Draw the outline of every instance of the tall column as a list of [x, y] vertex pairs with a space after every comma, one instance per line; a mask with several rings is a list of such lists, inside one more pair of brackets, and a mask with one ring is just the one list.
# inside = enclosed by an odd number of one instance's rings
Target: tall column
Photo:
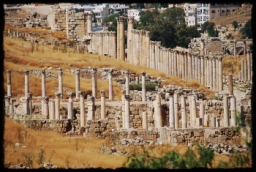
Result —
[[43, 114], [46, 119], [49, 119], [49, 106], [48, 105], [49, 101], [49, 97], [43, 97], [44, 103], [44, 114]]
[[117, 40], [116, 38], [117, 42], [117, 57], [115, 58], [120, 59], [120, 24], [119, 17], [116, 17], [117, 23]]
[[203, 126], [206, 127], [210, 126], [209, 125], [209, 115], [204, 115], [204, 121], [203, 119], [204, 123]]
[[147, 116], [147, 112], [143, 111], [142, 114], [142, 129], [148, 129], [148, 125]]
[[41, 73], [42, 79], [42, 97], [46, 97], [46, 89], [45, 76], [45, 70], [42, 70], [42, 75]]
[[150, 35], [149, 37], [150, 32], [148, 31], [146, 31], [146, 50], [145, 48], [146, 53], [147, 63], [147, 67], [150, 67]]
[[109, 100], [113, 101], [114, 96], [113, 93], [112, 77], [113, 70], [114, 69], [109, 69], [108, 72], [109, 86]]
[[28, 93], [28, 111], [29, 113], [27, 114], [32, 115], [32, 94], [30, 93]]
[[75, 73], [76, 77], [75, 75], [76, 84], [75, 82], [76, 86], [76, 99], [79, 99], [80, 83], [80, 69], [75, 69]]
[[230, 123], [231, 127], [235, 127], [236, 125], [236, 100], [234, 96], [231, 96], [230, 101], [231, 107], [230, 105], [231, 115], [231, 122]]
[[[204, 102], [200, 102], [200, 118], [202, 118], [203, 119], [205, 114], [205, 107]], [[201, 120], [203, 121], [205, 120]]]
[[88, 14], [87, 15], [87, 34], [92, 32], [92, 14], [90, 13]]
[[195, 126], [196, 122], [196, 112], [197, 114], [196, 103], [195, 96], [193, 95], [191, 96], [192, 100], [191, 99], [192, 107], [192, 116], [191, 114], [192, 120], [192, 125], [190, 125], [191, 127]]
[[125, 129], [129, 129], [130, 127], [130, 96], [129, 95], [125, 95]]
[[146, 90], [145, 77], [146, 73], [144, 72], [142, 72], [142, 101], [145, 102], [146, 102]]
[[73, 100], [72, 96], [73, 98], [73, 93], [72, 92], [68, 92], [69, 99], [68, 104], [68, 119], [74, 120], [73, 119], [73, 115], [74, 117], [73, 110]]
[[92, 75], [92, 95], [96, 100], [97, 96], [97, 68], [92, 68], [92, 73], [91, 71]]
[[105, 113], [106, 115], [105, 110], [105, 91], [103, 90], [100, 91], [101, 95], [101, 119], [105, 119]]
[[183, 130], [185, 128], [187, 128], [187, 124], [186, 113], [185, 104], [185, 100], [184, 95], [181, 95], [181, 106], [182, 120], [182, 126]]
[[55, 102], [53, 101], [49, 101], [49, 118], [50, 120], [54, 120], [55, 118]]
[[245, 82], [247, 79], [247, 64], [246, 60], [243, 60], [243, 67], [244, 71], [243, 72], [244, 76], [243, 77]]
[[175, 128], [175, 122], [174, 124], [175, 119], [174, 108], [174, 99], [173, 94], [171, 97], [170, 95], [169, 101], [169, 105], [170, 103], [169, 108], [169, 127], [173, 129]]
[[119, 38], [117, 38], [119, 43], [119, 47], [120, 51], [119, 52], [120, 56], [119, 59], [124, 61], [125, 60], [125, 56], [124, 41], [124, 18], [125, 17], [121, 16], [117, 18], [119, 19], [118, 20], [117, 25], [118, 25], [117, 29], [120, 29], [116, 32], [119, 32]]
[[25, 70], [25, 97], [27, 97], [29, 92], [29, 70]]
[[155, 120], [156, 124], [155, 125], [156, 128], [162, 127], [162, 120], [161, 105], [161, 98], [159, 93], [157, 93], [156, 96], [156, 107]]
[[79, 91], [80, 99], [80, 127], [82, 127], [86, 125], [85, 108], [85, 105], [84, 100], [85, 92], [83, 91]]
[[103, 55], [103, 33], [101, 32], [99, 32], [99, 48], [98, 52], [99, 50], [99, 55]]
[[234, 56], [236, 56], [236, 40], [234, 43]]
[[228, 96], [226, 95], [224, 95], [223, 102], [224, 116], [224, 127], [228, 127], [229, 125], [229, 116], [228, 101]]
[[88, 112], [87, 115], [87, 121], [90, 120], [94, 120], [95, 116], [95, 108], [94, 110], [95, 102], [95, 98], [93, 96], [89, 96], [88, 94], [87, 99]]
[[176, 90], [174, 93], [173, 99], [174, 97], [174, 126], [176, 130], [179, 126], [178, 125], [179, 121], [178, 114], [178, 93]]
[[219, 75], [219, 80], [218, 78], [219, 82], [218, 81], [219, 85], [219, 91], [222, 91], [223, 89], [223, 85], [222, 70], [222, 56], [219, 56], [218, 59], [219, 66], [218, 64], [219, 69], [218, 67], [219, 73], [218, 71]]
[[212, 86], [213, 86], [212, 90], [216, 91], [217, 90], [215, 86], [217, 85], [215, 85], [216, 79], [216, 59], [215, 61], [216, 57], [213, 57], [212, 60], [212, 77], [213, 75], [212, 82]]
[[128, 49], [127, 54], [127, 58], [129, 63], [133, 62], [132, 61], [132, 50], [133, 46], [131, 45], [133, 44], [132, 40], [133, 42], [132, 37], [132, 32], [131, 32], [134, 27], [134, 17], [132, 16], [133, 17], [128, 17], [128, 22], [127, 37], [127, 51]]
[[58, 68], [58, 90], [59, 88], [58, 92], [59, 92], [62, 97], [63, 95], [63, 81], [62, 77], [63, 71], [62, 73], [62, 68]]
[[215, 57], [209, 56], [209, 72], [210, 76], [209, 74], [210, 82], [210, 89], [213, 90], [213, 81], [214, 83], [213, 76], [214, 76], [213, 71], [214, 73], [213, 68], [213, 58]]
[[129, 71], [127, 71], [129, 70], [125, 71], [125, 76], [126, 80], [125, 84], [126, 88], [126, 95], [129, 95], [130, 94], [129, 85], [130, 80], [129, 77]]
[[246, 54], [247, 60], [247, 75], [248, 73], [247, 77], [248, 76], [247, 80], [249, 81], [253, 80], [251, 78], [251, 71], [252, 73], [251, 65], [251, 61], [250, 54], [251, 56], [250, 51], [250, 49], [247, 49], [247, 56]]
[[7, 70], [7, 96], [11, 96], [10, 97], [12, 96], [12, 92], [11, 79], [11, 70]]
[[60, 95], [62, 95], [58, 92], [56, 92], [55, 95], [56, 96], [55, 101], [55, 119], [58, 120], [60, 119]]
[[228, 75], [228, 87], [229, 95], [233, 95], [233, 76], [232, 75]]

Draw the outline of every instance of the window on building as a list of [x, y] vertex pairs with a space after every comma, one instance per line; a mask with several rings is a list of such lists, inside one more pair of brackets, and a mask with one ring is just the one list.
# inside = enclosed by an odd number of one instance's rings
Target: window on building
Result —
[[237, 10], [233, 9], [232, 12], [236, 11]]
[[228, 10], [227, 8], [227, 12], [230, 12], [229, 8]]
[[222, 13], [225, 13], [225, 10], [222, 10]]
[[212, 13], [215, 13], [215, 10], [212, 10]]

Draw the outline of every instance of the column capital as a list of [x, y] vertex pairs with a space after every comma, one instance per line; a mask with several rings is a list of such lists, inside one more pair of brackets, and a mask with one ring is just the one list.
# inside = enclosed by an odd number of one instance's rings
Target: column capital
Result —
[[29, 74], [29, 70], [25, 70], [25, 74], [28, 75]]
[[6, 70], [8, 74], [11, 74], [11, 70]]
[[129, 76], [130, 73], [129, 70], [126, 70], [125, 73], [126, 76]]
[[56, 98], [60, 98], [61, 93], [57, 92], [55, 94]]
[[70, 98], [72, 98], [74, 94], [73, 92], [68, 92], [69, 99]]
[[109, 69], [106, 71], [110, 74], [112, 74], [114, 70], [115, 69], [110, 68], [112, 69]]
[[145, 76], [146, 74], [147, 73], [143, 71], [141, 74], [143, 75], [141, 76]]
[[124, 16], [119, 16], [118, 18], [117, 16], [117, 21], [121, 23], [123, 23], [125, 18]]
[[126, 101], [127, 99], [129, 102], [130, 98], [130, 95], [125, 94], [127, 95], [124, 96]]
[[42, 75], [46, 74], [45, 73], [45, 69], [41, 71]]
[[224, 56], [217, 56], [217, 59], [221, 61], [223, 57]]
[[150, 31], [145, 31], [146, 36], [149, 37], [150, 35]]
[[75, 73], [78, 74], [80, 73], [80, 69], [75, 69]]
[[97, 68], [93, 67], [91, 73], [94, 74], [97, 72]]
[[93, 96], [87, 95], [87, 101], [94, 101], [95, 99]]
[[85, 95], [85, 91], [78, 91], [78, 93], [80, 96], [84, 96]]
[[28, 99], [32, 99], [32, 93], [28, 93], [27, 97]]
[[46, 97], [41, 98], [47, 103], [49, 102], [49, 97], [46, 96]]
[[100, 93], [101, 93], [101, 97], [105, 97], [105, 90], [101, 90]]
[[131, 24], [135, 23], [134, 22], [134, 16], [130, 16], [126, 19], [128, 19], [128, 23]]

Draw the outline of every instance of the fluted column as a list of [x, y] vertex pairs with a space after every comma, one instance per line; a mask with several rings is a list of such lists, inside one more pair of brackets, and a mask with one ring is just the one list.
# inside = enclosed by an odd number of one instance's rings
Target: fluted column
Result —
[[142, 114], [142, 129], [148, 129], [148, 123], [147, 116], [147, 112], [143, 111]]
[[105, 108], [105, 91], [103, 90], [100, 91], [101, 95], [101, 119], [105, 119], [105, 113], [106, 115]]
[[80, 83], [80, 69], [75, 69], [75, 77], [76, 83], [75, 81], [76, 87], [76, 99], [79, 99]]
[[62, 77], [63, 71], [62, 73], [62, 68], [58, 68], [58, 90], [59, 88], [58, 92], [62, 95], [60, 96], [63, 96], [63, 81]]
[[244, 71], [243, 72], [244, 76], [243, 77], [245, 82], [247, 79], [247, 64], [246, 60], [243, 60], [243, 69]]
[[133, 46], [131, 45], [133, 44], [132, 40], [133, 42], [132, 37], [132, 32], [131, 32], [134, 27], [134, 17], [128, 17], [128, 22], [127, 37], [127, 51], [128, 49], [127, 54], [127, 60], [130, 64], [132, 61], [132, 50]]
[[85, 110], [85, 106], [84, 99], [85, 93], [86, 92], [82, 91], [77, 92], [79, 93], [80, 101], [80, 127], [82, 127], [86, 125], [86, 121]]
[[130, 127], [130, 96], [129, 95], [125, 95], [125, 129], [129, 129]]
[[55, 119], [58, 120], [60, 119], [60, 95], [62, 95], [58, 92], [56, 92], [55, 95], [56, 96], [55, 101]]
[[185, 99], [184, 95], [181, 95], [181, 106], [182, 120], [182, 126], [183, 130], [185, 128], [187, 128], [187, 123], [186, 114], [185, 103]]
[[129, 75], [129, 71], [127, 71], [129, 70], [125, 71], [125, 76], [126, 80], [125, 84], [126, 90], [126, 95], [129, 95], [130, 94], [129, 83], [130, 85], [129, 81], [130, 83]]
[[173, 96], [174, 100], [174, 126], [176, 130], [179, 126], [178, 125], [179, 121], [178, 114], [178, 93], [179, 92], [175, 91]]
[[169, 127], [173, 129], [175, 128], [175, 122], [174, 124], [175, 119], [174, 108], [174, 96], [172, 96], [174, 95], [170, 96], [169, 101]]
[[190, 81], [192, 78], [192, 58], [191, 53], [188, 53], [188, 77]]
[[173, 62], [174, 76], [177, 76], [177, 52], [175, 49], [173, 52], [173, 57], [174, 61]]
[[97, 68], [92, 68], [91, 75], [92, 73], [92, 95], [96, 100], [97, 96]]
[[55, 118], [55, 102], [53, 101], [49, 101], [49, 118], [50, 120], [54, 120]]
[[155, 114], [156, 112], [155, 116], [155, 120], [156, 124], [155, 127], [157, 128], [162, 127], [162, 120], [161, 105], [161, 98], [159, 93], [157, 93], [156, 96], [156, 109], [154, 110], [156, 110]]
[[113, 93], [112, 77], [113, 70], [114, 69], [109, 69], [108, 72], [109, 86], [109, 100], [113, 101], [114, 96]]
[[124, 18], [125, 17], [121, 16], [117, 18], [117, 30], [118, 28], [117, 32], [118, 36], [117, 40], [118, 44], [117, 49], [118, 47], [118, 59], [125, 61], [123, 60], [125, 60], [125, 56], [124, 41]]
[[99, 50], [99, 55], [104, 55], [103, 52], [103, 33], [101, 32], [99, 32], [99, 48], [98, 52]]
[[11, 98], [12, 94], [12, 90], [11, 77], [11, 70], [7, 70], [7, 96], [10, 96]]
[[204, 66], [204, 56], [200, 56], [201, 63], [200, 61], [201, 67], [201, 84], [204, 85], [205, 85], [205, 80], [204, 69], [205, 71]]
[[222, 91], [223, 89], [223, 85], [222, 70], [222, 56], [220, 56], [218, 57], [219, 69], [219, 73], [218, 71], [219, 75], [219, 80], [218, 78], [219, 82], [219, 91]]
[[196, 103], [195, 96], [193, 95], [191, 96], [192, 110], [192, 115], [191, 113], [192, 121], [191, 119], [192, 124], [189, 126], [194, 127], [196, 123], [196, 112], [197, 114]]
[[146, 73], [144, 72], [142, 72], [142, 102], [146, 102], [146, 88], [145, 77]]
[[74, 120], [73, 119], [73, 115], [74, 117], [73, 110], [73, 93], [72, 92], [68, 92], [69, 99], [68, 104], [68, 119]]
[[146, 67], [150, 67], [150, 35], [149, 37], [150, 32], [148, 31], [145, 32], [146, 36], [145, 34], [146, 38], [145, 39], [146, 44], [145, 53], [147, 63], [146, 61]]

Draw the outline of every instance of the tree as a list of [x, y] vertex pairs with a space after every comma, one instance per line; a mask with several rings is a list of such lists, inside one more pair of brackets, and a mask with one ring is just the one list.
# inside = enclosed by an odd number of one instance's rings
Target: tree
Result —
[[[120, 16], [120, 14], [114, 14], [112, 15], [111, 15], [107, 17], [104, 18], [102, 22], [102, 26], [103, 25], [107, 23], [111, 23], [112, 24], [108, 27], [108, 31], [115, 31], [116, 33], [117, 29], [117, 22], [116, 18]], [[127, 28], [127, 20], [124, 20], [124, 28]]]
[[175, 27], [176, 27], [180, 25], [185, 24], [184, 11], [182, 8], [169, 8], [162, 12], [160, 16], [160, 17], [163, 21], [167, 21], [171, 22], [171, 24]]
[[155, 10], [152, 12], [151, 12], [147, 10], [148, 11], [142, 11], [139, 13], [140, 19], [140, 25], [144, 27], [147, 26], [151, 25], [155, 23], [155, 19], [157, 15], [158, 17], [159, 13], [157, 10]]
[[201, 26], [201, 30], [204, 32], [207, 31], [208, 32], [208, 36], [213, 37], [217, 37], [218, 36], [218, 32], [216, 28], [215, 30], [215, 23], [207, 21], [208, 22], [206, 22]]
[[240, 31], [245, 39], [247, 36], [248, 38], [252, 38], [252, 31], [251, 20], [250, 20], [248, 21], [247, 21], [245, 25]]
[[188, 48], [188, 44], [190, 43], [191, 39], [195, 38], [196, 37], [200, 37], [200, 34], [198, 30], [197, 31], [197, 26], [192, 26], [186, 27], [186, 25], [182, 25], [178, 30], [177, 28], [176, 36], [178, 41], [177, 43], [178, 45], [183, 47]]
[[233, 21], [232, 24], [235, 30], [238, 26], [238, 22], [237, 21]]

